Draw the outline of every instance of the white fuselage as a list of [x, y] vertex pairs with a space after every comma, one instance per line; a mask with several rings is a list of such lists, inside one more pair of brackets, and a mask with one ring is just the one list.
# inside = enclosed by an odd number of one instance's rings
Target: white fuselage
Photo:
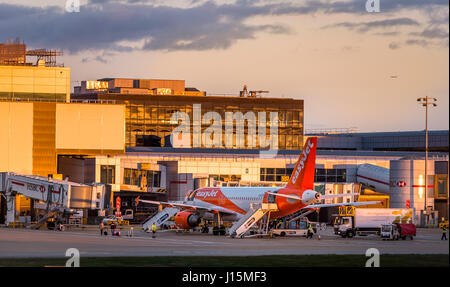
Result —
[[268, 192], [275, 192], [283, 187], [216, 187], [214, 188], [202, 188], [194, 191], [191, 195], [186, 198], [185, 203], [201, 207], [209, 208], [215, 210], [221, 210], [235, 215], [234, 218], [239, 218], [250, 210], [251, 204], [259, 203], [263, 203], [264, 195]]

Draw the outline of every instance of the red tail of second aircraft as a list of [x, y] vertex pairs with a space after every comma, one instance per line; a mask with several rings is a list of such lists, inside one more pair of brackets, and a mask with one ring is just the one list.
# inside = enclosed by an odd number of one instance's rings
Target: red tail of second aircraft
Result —
[[316, 155], [317, 137], [309, 137], [306, 142], [302, 152], [297, 162], [292, 174], [286, 187], [292, 189], [306, 190], [307, 189], [313, 189], [314, 187], [315, 163]]

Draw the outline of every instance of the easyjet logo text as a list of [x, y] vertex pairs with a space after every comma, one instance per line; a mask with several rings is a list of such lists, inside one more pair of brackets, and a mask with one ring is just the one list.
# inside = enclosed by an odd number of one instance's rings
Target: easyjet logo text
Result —
[[308, 141], [308, 142], [305, 149], [303, 150], [300, 161], [297, 166], [296, 170], [292, 179], [292, 183], [295, 184], [299, 175], [303, 169], [308, 156], [311, 150], [314, 145], [312, 142], [313, 141]]
[[216, 191], [212, 190], [210, 191], [201, 191], [197, 192], [196, 197], [200, 197], [204, 198], [215, 197], [219, 191], [217, 189]]

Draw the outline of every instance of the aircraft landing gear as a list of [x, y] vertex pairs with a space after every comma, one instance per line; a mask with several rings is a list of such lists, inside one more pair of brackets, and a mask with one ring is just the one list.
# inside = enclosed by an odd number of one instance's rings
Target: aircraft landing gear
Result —
[[226, 231], [224, 226], [219, 227], [215, 226], [214, 228], [213, 226], [213, 235], [226, 235]]
[[226, 230], [224, 226], [222, 224], [220, 213], [217, 213], [216, 217], [217, 219], [217, 226], [213, 227], [213, 235], [222, 235], [222, 236], [226, 235]]

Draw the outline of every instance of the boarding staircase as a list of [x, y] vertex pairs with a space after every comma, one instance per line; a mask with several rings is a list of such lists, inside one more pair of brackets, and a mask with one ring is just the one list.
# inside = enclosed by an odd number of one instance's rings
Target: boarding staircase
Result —
[[249, 211], [238, 221], [230, 228], [228, 232], [231, 238], [239, 238], [243, 237], [246, 232], [254, 225], [259, 221], [267, 214], [271, 212], [278, 211], [277, 203], [260, 203], [256, 204], [252, 204]]
[[166, 207], [148, 220], [143, 224], [143, 229], [148, 232], [150, 232], [152, 226], [154, 222], [156, 226], [158, 229], [163, 223], [167, 221], [173, 216], [178, 213], [179, 209], [174, 207]]
[[42, 225], [50, 218], [56, 216], [60, 211], [61, 213], [61, 208], [57, 207], [53, 207], [42, 217], [38, 219], [38, 221], [33, 225], [29, 227], [32, 229], [39, 229], [41, 225]]
[[285, 222], [294, 221], [298, 219], [306, 216], [315, 211], [313, 210], [301, 209], [285, 217], [284, 218]]

